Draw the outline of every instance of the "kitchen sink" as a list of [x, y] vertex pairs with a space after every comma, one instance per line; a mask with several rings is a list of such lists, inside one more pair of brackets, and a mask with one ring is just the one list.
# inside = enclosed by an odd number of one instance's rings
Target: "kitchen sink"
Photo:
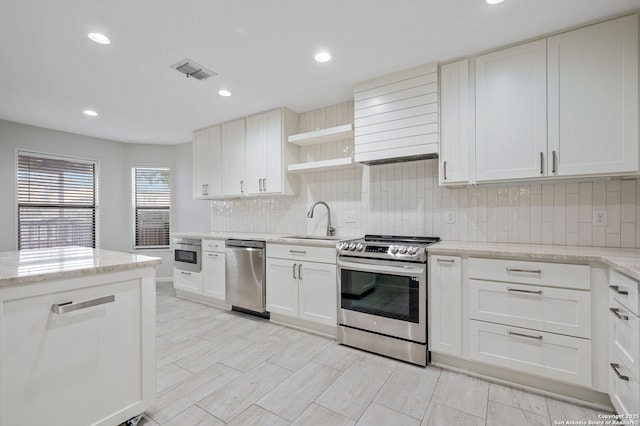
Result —
[[286, 236], [282, 238], [294, 239], [315, 240], [339, 240], [344, 239], [344, 237], [338, 236], [331, 236], [311, 235], [293, 235], [289, 236]]

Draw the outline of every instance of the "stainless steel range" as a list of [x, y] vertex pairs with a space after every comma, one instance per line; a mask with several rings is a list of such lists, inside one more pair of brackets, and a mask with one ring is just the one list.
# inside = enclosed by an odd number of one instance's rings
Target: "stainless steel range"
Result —
[[424, 366], [428, 359], [427, 336], [427, 247], [440, 239], [435, 237], [412, 237], [377, 235], [367, 235], [362, 238], [337, 243], [338, 257], [337, 261], [339, 293], [338, 320], [338, 342], [344, 344]]

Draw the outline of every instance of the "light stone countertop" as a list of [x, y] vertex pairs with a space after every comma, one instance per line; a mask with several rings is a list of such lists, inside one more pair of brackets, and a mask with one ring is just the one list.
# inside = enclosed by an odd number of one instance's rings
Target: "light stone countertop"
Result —
[[48, 280], [74, 277], [153, 266], [162, 262], [160, 258], [136, 254], [74, 246], [43, 249], [34, 249], [0, 252], [0, 288], [10, 286]]
[[183, 232], [185, 233], [178, 232], [172, 233], [172, 237], [196, 238], [205, 239], [238, 239], [264, 241], [268, 243], [274, 243], [298, 245], [321, 247], [331, 247], [335, 248], [337, 242], [339, 241], [357, 238], [357, 236], [334, 236], [330, 237], [320, 236], [313, 238], [313, 236], [304, 236], [305, 238], [296, 237], [291, 234], [259, 233], [225, 232]]
[[524, 260], [578, 262], [582, 263], [599, 262], [609, 266], [635, 279], [640, 281], [640, 250], [634, 249], [546, 245], [497, 243], [452, 241], [441, 241], [428, 248], [429, 254], [454, 255], [483, 256], [518, 258]]

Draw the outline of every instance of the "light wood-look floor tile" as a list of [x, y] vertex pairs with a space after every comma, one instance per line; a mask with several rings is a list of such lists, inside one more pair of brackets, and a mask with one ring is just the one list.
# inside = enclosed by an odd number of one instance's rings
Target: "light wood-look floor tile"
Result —
[[347, 417], [314, 403], [297, 418], [292, 424], [292, 426], [350, 426], [355, 425], [355, 421]]
[[451, 408], [482, 418], [486, 418], [488, 395], [489, 383], [479, 379], [461, 374], [448, 371], [443, 371], [433, 396], [434, 403], [445, 405]]
[[378, 404], [372, 402], [368, 407], [355, 425], [360, 426], [377, 426], [382, 425], [405, 426], [420, 426], [420, 420], [399, 412]]
[[486, 426], [549, 426], [550, 424], [549, 417], [536, 414], [517, 408], [492, 401], [489, 401], [486, 422]]
[[438, 403], [431, 403], [420, 426], [449, 426], [453, 425], [460, 426], [485, 426], [485, 419], [464, 412]]
[[231, 422], [227, 423], [228, 425], [237, 426], [286, 426], [290, 424], [289, 422], [266, 410], [256, 405], [251, 405], [251, 406], [234, 418]]
[[493, 401], [513, 407], [539, 415], [549, 417], [546, 400], [543, 396], [497, 384], [491, 383], [489, 391], [489, 400]]
[[162, 424], [162, 426], [188, 426], [186, 425], [195, 426], [223, 426], [225, 423], [211, 415], [211, 414], [203, 410], [196, 406], [191, 406], [168, 421]]

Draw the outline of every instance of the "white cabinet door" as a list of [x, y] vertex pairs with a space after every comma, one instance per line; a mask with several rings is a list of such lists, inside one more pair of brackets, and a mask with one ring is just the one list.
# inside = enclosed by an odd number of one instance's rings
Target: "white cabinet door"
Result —
[[441, 123], [440, 168], [439, 176], [441, 185], [452, 183], [463, 183], [469, 181], [469, 149], [471, 142], [469, 80], [469, 64], [467, 59], [453, 63], [444, 65], [440, 68], [441, 90]]
[[336, 264], [331, 264], [307, 262], [301, 264], [298, 270], [299, 286], [299, 318], [330, 326], [335, 326], [337, 322], [337, 293]]
[[194, 132], [193, 145], [194, 188], [194, 198], [204, 198], [221, 195], [221, 187], [222, 183], [221, 174], [221, 130], [219, 125]]
[[431, 279], [430, 283], [429, 328], [429, 336], [430, 340], [429, 347], [431, 351], [460, 356], [462, 355], [462, 282], [461, 257], [432, 255], [430, 263]]
[[476, 57], [476, 70], [476, 178], [478, 182], [495, 180], [539, 177], [547, 174], [544, 165], [547, 149], [546, 50], [546, 40], [540, 40]]
[[[155, 392], [155, 355], [153, 351], [155, 315], [154, 291], [145, 289], [141, 279], [119, 279], [115, 282], [95, 285], [95, 277], [83, 277], [80, 284], [88, 288], [59, 291], [68, 284], [64, 282], [52, 283], [52, 294], [24, 295], [0, 301], [1, 348], [0, 369], [0, 425], [95, 425], [118, 424], [136, 414], [123, 417], [150, 395], [153, 403]], [[92, 302], [96, 305], [65, 313], [53, 313], [52, 304]], [[149, 362], [153, 370], [151, 381], [144, 375]], [[151, 289], [155, 280], [151, 279], [147, 283]], [[153, 335], [144, 337], [147, 331]], [[141, 413], [148, 405], [136, 413]], [[150, 358], [144, 352], [150, 352]]]
[[245, 118], [222, 124], [222, 136], [223, 172], [222, 180], [223, 184], [222, 191], [224, 195], [240, 195], [246, 193], [245, 170]]
[[278, 109], [246, 118], [246, 171], [247, 193], [251, 194], [282, 193], [283, 165], [283, 139], [282, 110]]
[[181, 270], [174, 268], [173, 278], [173, 282], [175, 289], [179, 290], [186, 291], [198, 294], [202, 294], [202, 277], [201, 273]]
[[273, 312], [294, 317], [298, 317], [298, 265], [301, 263], [283, 259], [268, 258], [266, 268], [267, 279], [266, 284], [266, 290], [267, 310]]
[[605, 173], [634, 172], [638, 170], [638, 15], [633, 15], [561, 34], [548, 39], [549, 149], [552, 157], [556, 155], [556, 162], [549, 165], [549, 169], [555, 175], [562, 176]]
[[225, 301], [225, 252], [220, 252], [204, 251], [202, 268], [203, 272], [203, 295]]

